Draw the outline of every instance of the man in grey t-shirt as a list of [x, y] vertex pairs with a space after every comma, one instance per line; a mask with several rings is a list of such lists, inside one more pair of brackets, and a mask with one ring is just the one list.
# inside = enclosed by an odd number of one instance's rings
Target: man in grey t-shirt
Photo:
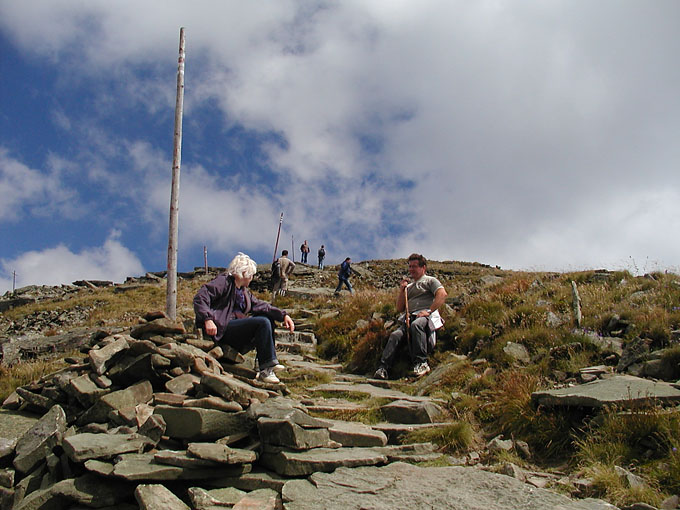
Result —
[[399, 328], [391, 334], [381, 356], [380, 364], [374, 375], [375, 378], [387, 379], [389, 370], [393, 364], [399, 347], [405, 339], [409, 339], [408, 347], [414, 375], [419, 377], [431, 372], [427, 360], [429, 347], [427, 338], [442, 324], [438, 310], [444, 303], [447, 294], [442, 284], [435, 278], [426, 274], [426, 260], [422, 255], [413, 253], [408, 257], [408, 268], [412, 281], [405, 279], [401, 281], [397, 297], [396, 306], [398, 312], [408, 312]]

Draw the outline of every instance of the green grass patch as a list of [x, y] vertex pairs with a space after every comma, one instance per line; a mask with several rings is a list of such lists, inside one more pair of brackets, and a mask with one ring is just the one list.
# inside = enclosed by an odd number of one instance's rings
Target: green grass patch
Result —
[[406, 434], [402, 440], [403, 444], [430, 442], [438, 445], [444, 452], [451, 453], [468, 451], [475, 443], [477, 434], [470, 422], [460, 421], [445, 426], [431, 427], [414, 430]]

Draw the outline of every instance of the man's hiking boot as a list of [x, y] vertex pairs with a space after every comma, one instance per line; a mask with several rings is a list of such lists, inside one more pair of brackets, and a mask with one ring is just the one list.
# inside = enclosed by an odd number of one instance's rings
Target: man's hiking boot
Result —
[[416, 377], [421, 377], [429, 373], [431, 369], [426, 361], [422, 363], [416, 364], [413, 369], [413, 372]]
[[280, 381], [274, 372], [274, 368], [270, 367], [262, 370], [257, 373], [256, 379], [262, 382], [270, 384], [279, 384]]
[[375, 379], [380, 379], [385, 380], [388, 378], [388, 374], [386, 369], [382, 367], [380, 367], [375, 371], [374, 376]]

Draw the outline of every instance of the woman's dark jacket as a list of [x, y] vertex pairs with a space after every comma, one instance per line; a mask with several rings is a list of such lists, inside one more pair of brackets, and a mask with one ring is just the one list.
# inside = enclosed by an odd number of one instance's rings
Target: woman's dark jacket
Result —
[[[195, 323], [198, 328], [203, 328], [205, 321], [212, 319], [217, 327], [217, 333], [214, 338], [219, 342], [223, 338], [226, 327], [230, 319], [235, 318], [231, 315], [240, 315], [241, 311], [234, 312], [236, 297], [234, 279], [231, 275], [222, 274], [210, 282], [202, 286], [194, 298], [193, 302], [195, 314]], [[248, 288], [243, 288], [246, 305], [245, 315], [257, 315], [266, 316], [271, 320], [282, 321], [286, 315], [285, 311], [255, 297]]]

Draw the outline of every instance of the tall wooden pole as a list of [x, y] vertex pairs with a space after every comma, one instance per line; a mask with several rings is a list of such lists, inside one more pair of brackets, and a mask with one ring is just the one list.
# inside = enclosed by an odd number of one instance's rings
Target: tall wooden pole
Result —
[[273, 262], [275, 262], [277, 257], [278, 247], [280, 234], [283, 218], [283, 212], [281, 212], [280, 217], [277, 234], [274, 252], [273, 258]]
[[172, 320], [176, 320], [177, 282], [177, 257], [178, 235], [178, 219], [180, 176], [182, 127], [184, 80], [185, 52], [185, 29], [181, 26], [180, 35], [177, 80], [176, 109], [175, 114], [174, 142], [169, 224], [168, 249], [166, 306], [166, 313]]

